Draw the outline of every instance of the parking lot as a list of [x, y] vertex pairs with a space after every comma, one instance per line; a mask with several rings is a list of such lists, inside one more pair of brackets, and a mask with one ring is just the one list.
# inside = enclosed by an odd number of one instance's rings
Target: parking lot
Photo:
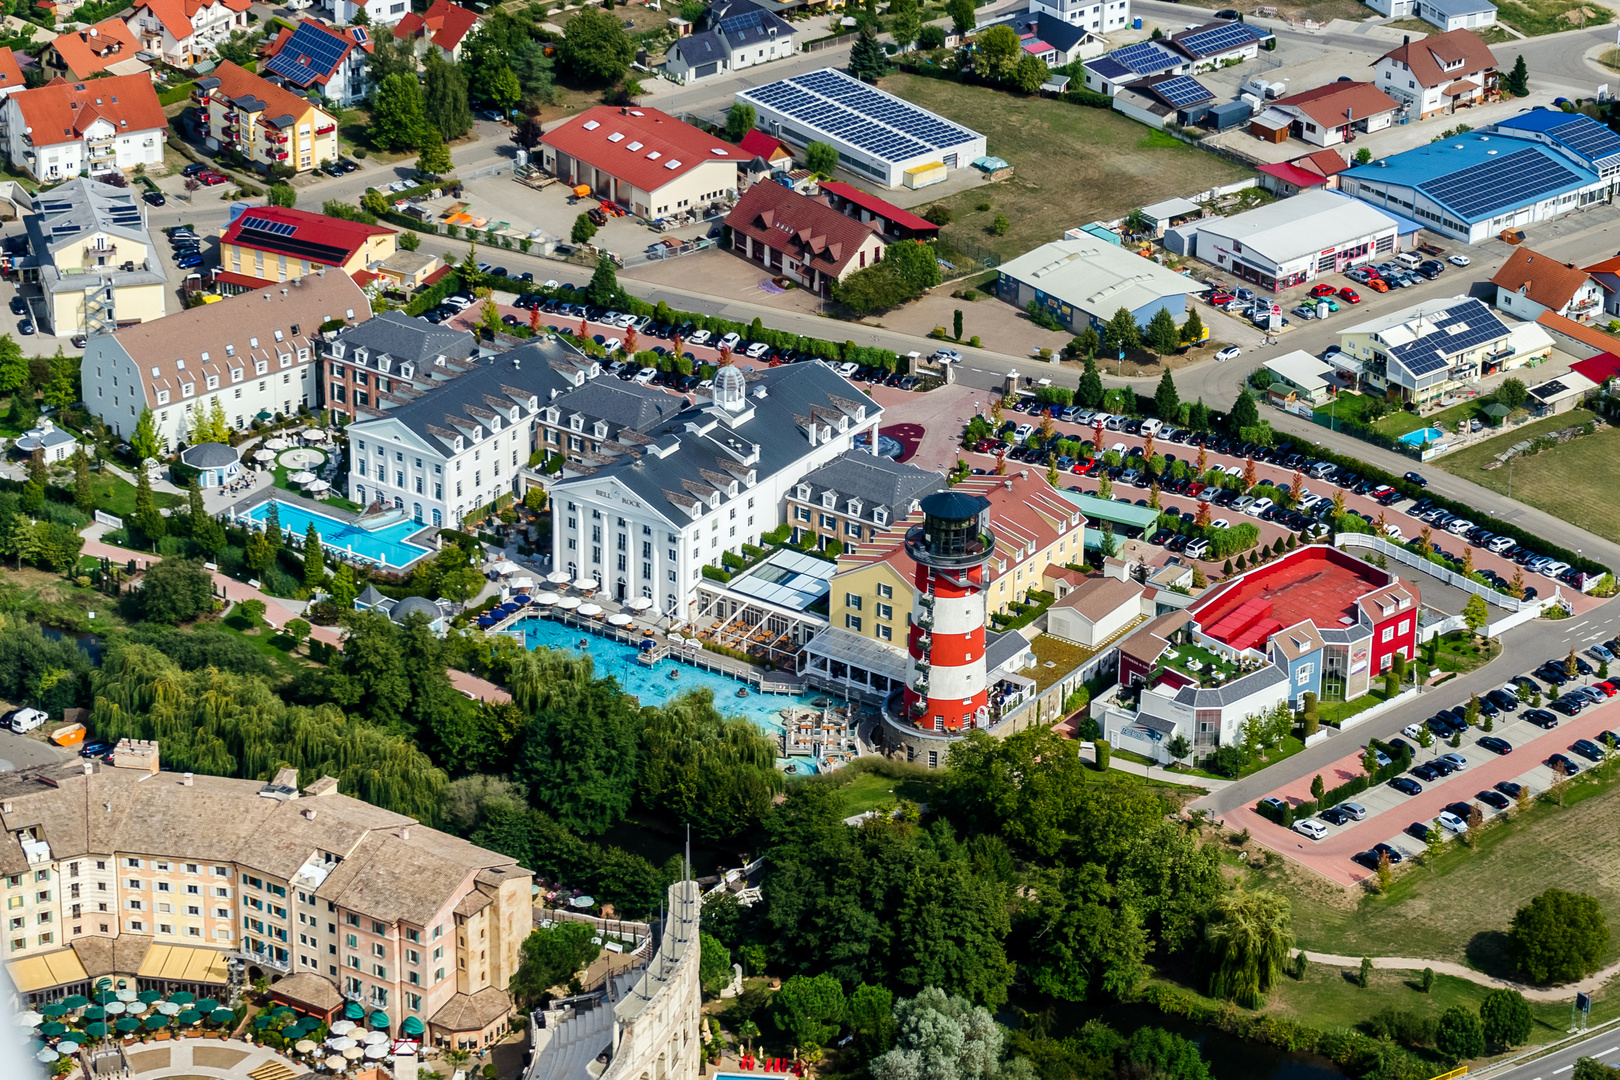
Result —
[[[1339, 826], [1328, 824], [1326, 837], [1316, 841], [1273, 822], [1248, 805], [1224, 814], [1225, 825], [1234, 829], [1248, 828], [1258, 841], [1340, 884], [1353, 885], [1372, 875], [1371, 870], [1351, 860], [1378, 843], [1387, 843], [1408, 859], [1424, 851], [1425, 843], [1407, 831], [1414, 822], [1430, 824], [1452, 803], [1478, 804], [1485, 820], [1514, 811], [1516, 804], [1512, 798], [1505, 810], [1481, 802], [1476, 796], [1506, 782], [1525, 785], [1532, 797], [1545, 791], [1557, 780], [1549, 759], [1559, 753], [1582, 773], [1595, 763], [1569, 748], [1580, 738], [1599, 743], [1601, 733], [1620, 725], [1620, 698], [1605, 698], [1603, 704], [1586, 706], [1572, 718], [1543, 706], [1558, 722], [1549, 730], [1526, 720], [1531, 706], [1521, 703], [1514, 713], [1497, 715], [1490, 734], [1476, 728], [1465, 734], [1458, 749], [1437, 738], [1429, 749], [1421, 749], [1405, 732], [1402, 737], [1414, 747], [1414, 768], [1446, 754], [1460, 754], [1467, 766], [1442, 778], [1418, 781], [1422, 793], [1406, 796], [1387, 783], [1368, 789], [1352, 799], [1366, 809], [1366, 818]], [[1319, 773], [1329, 790], [1365, 773], [1361, 763], [1366, 746], [1351, 736], [1356, 748]], [[1267, 795], [1296, 806], [1311, 799], [1312, 777], [1301, 777]], [[1480, 745], [1481, 738], [1501, 738], [1514, 748], [1500, 755]], [[1563, 694], [1594, 681], [1590, 676], [1566, 684]]]

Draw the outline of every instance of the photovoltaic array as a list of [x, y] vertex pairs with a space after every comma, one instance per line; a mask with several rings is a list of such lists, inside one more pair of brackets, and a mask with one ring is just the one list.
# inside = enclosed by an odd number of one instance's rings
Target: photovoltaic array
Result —
[[1389, 349], [1401, 364], [1415, 376], [1427, 375], [1447, 368], [1451, 357], [1501, 337], [1507, 333], [1506, 327], [1478, 300], [1471, 299], [1432, 316], [1423, 316], [1423, 334], [1413, 341]]
[[1187, 63], [1187, 59], [1152, 41], [1131, 45], [1109, 53], [1108, 57], [1139, 75], [1148, 75], [1160, 73]]
[[1215, 95], [1195, 79], [1189, 76], [1176, 76], [1151, 85], [1154, 92], [1176, 109], [1184, 109], [1213, 99]]
[[1566, 146], [1576, 154], [1590, 161], [1601, 170], [1620, 161], [1620, 136], [1608, 127], [1589, 117], [1579, 114], [1572, 116], [1569, 123], [1551, 128], [1546, 132], [1548, 136]]
[[842, 73], [830, 69], [806, 74], [738, 93], [740, 97], [788, 117], [810, 129], [840, 139], [883, 161], [902, 161], [973, 140], [976, 134], [889, 94], [873, 89]]
[[306, 23], [300, 23], [291, 37], [279, 52], [266, 63], [266, 70], [282, 75], [297, 85], [306, 86], [320, 78], [329, 76], [349, 47], [348, 43]]
[[1522, 205], [1563, 187], [1579, 185], [1584, 179], [1569, 167], [1559, 162], [1549, 151], [1528, 147], [1517, 151], [1483, 161], [1419, 184], [1419, 189], [1431, 198], [1469, 220], [1477, 220], [1500, 208]]
[[1262, 35], [1253, 28], [1242, 22], [1228, 22], [1205, 29], [1176, 36], [1176, 42], [1197, 56], [1209, 56], [1241, 47], [1260, 40]]
[[243, 230], [254, 230], [278, 236], [292, 236], [296, 231], [296, 226], [292, 224], [254, 217], [243, 218], [242, 225]]

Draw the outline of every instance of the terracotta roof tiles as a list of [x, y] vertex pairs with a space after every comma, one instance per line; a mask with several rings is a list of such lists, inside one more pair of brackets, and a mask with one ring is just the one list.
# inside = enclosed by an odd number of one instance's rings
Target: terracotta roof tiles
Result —
[[167, 122], [150, 78], [142, 73], [75, 83], [59, 78], [42, 87], [13, 94], [10, 99], [17, 104], [34, 146], [44, 146], [81, 141], [96, 119], [106, 120], [120, 134], [166, 128]]
[[1491, 280], [1492, 284], [1521, 294], [1538, 304], [1555, 312], [1561, 312], [1591, 277], [1587, 271], [1524, 247], [1517, 247]]

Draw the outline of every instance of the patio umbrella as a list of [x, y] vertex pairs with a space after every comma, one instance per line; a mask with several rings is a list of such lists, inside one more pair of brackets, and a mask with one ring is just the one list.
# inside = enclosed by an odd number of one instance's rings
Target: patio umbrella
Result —
[[306, 428], [300, 433], [303, 438], [315, 441], [324, 441], [328, 436], [327, 432], [321, 429], [315, 428]]
[[196, 1000], [195, 995], [186, 991], [179, 991], [170, 995], [169, 1000], [175, 1004], [184, 1005], [190, 1004]]
[[157, 1011], [165, 1015], [176, 1015], [180, 1010], [182, 1006], [170, 1001], [164, 1001], [157, 1004]]
[[575, 580], [574, 586], [582, 591], [590, 591], [595, 590], [598, 586], [596, 579], [589, 577], [582, 577]]
[[41, 1006], [39, 1011], [44, 1017], [53, 1018], [61, 1017], [67, 1011], [65, 1006], [59, 1003], [52, 1002]]
[[104, 1007], [106, 1014], [110, 1016], [119, 1016], [126, 1013], [128, 1008], [125, 1002], [115, 1000], [107, 1003]]
[[288, 448], [290, 444], [287, 440], [278, 436], [268, 440], [263, 444], [264, 448], [276, 451], [284, 450]]
[[1484, 412], [1489, 416], [1498, 421], [1506, 417], [1511, 411], [1508, 407], [1500, 403], [1492, 403], [1484, 408]]
[[18, 1026], [26, 1027], [30, 1027], [38, 1025], [45, 1019], [40, 1013], [32, 1011], [26, 1011], [17, 1015], [16, 1020]]
[[113, 1026], [115, 1030], [126, 1033], [135, 1031], [139, 1029], [141, 1025], [140, 1021], [130, 1017], [122, 1017], [115, 1022]]
[[110, 988], [98, 988], [96, 992], [92, 996], [92, 1000], [99, 1005], [104, 1005], [117, 999]]
[[318, 479], [306, 485], [306, 490], [310, 492], [320, 492], [328, 490], [331, 486], [329, 482]]
[[532, 598], [532, 602], [537, 605], [548, 606], [556, 604], [560, 598], [556, 593], [548, 591], [537, 594]]
[[350, 1060], [358, 1060], [364, 1056], [365, 1050], [358, 1046], [351, 1046], [341, 1052], [343, 1058]]
[[318, 478], [313, 473], [306, 471], [300, 471], [288, 477], [289, 482], [302, 485], [310, 483]]
[[595, 905], [594, 897], [587, 895], [582, 895], [569, 900], [570, 906], [581, 909], [589, 908]]
[[79, 1009], [84, 1007], [89, 1004], [89, 999], [83, 995], [75, 994], [63, 999], [62, 1004], [69, 1009]]
[[269, 1013], [261, 1014], [254, 1018], [253, 1024], [256, 1029], [262, 1031], [270, 1027], [274, 1019]]
[[578, 608], [578, 614], [584, 617], [597, 617], [603, 615], [603, 610], [599, 605], [587, 603], [582, 605]]
[[60, 1054], [65, 1055], [76, 1053], [80, 1048], [80, 1043], [70, 1040], [62, 1040], [57, 1044], [55, 1048]]
[[212, 1023], [219, 1025], [224, 1025], [231, 1022], [234, 1018], [234, 1011], [224, 1008], [220, 1008], [215, 1010], [211, 1013], [209, 1018]]
[[572, 575], [566, 571], [559, 570], [547, 575], [546, 580], [550, 583], [560, 585], [566, 585], [570, 583], [572, 579]]
[[[161, 1014], [154, 1014], [145, 1018], [144, 1025], [148, 1030], [156, 1031], [168, 1027], [172, 1019]], [[183, 1012], [182, 1017], [186, 1016]]]
[[342, 1057], [337, 1055], [333, 1055], [326, 1058], [323, 1064], [329, 1070], [336, 1072], [343, 1070], [346, 1067], [346, 1063]]
[[296, 1017], [296, 1011], [285, 1005], [281, 1005], [271, 1010], [271, 1014], [277, 1018], [290, 1019]]
[[96, 1021], [87, 1025], [85, 1031], [85, 1035], [98, 1039], [106, 1037], [109, 1029], [107, 1024], [100, 1021]]
[[105, 1009], [99, 1005], [89, 1005], [84, 1011], [81, 1018], [89, 1020], [101, 1020], [105, 1018]]
[[126, 1004], [126, 1015], [137, 1015], [145, 1011], [151, 1007], [147, 1003], [137, 1000]]
[[511, 579], [509, 583], [513, 588], [526, 589], [535, 586], [535, 580], [530, 575], [520, 575]]
[[38, 1052], [35, 1056], [39, 1062], [48, 1064], [57, 1061], [61, 1055], [56, 1051], [49, 1048], [38, 1050]]
[[202, 1013], [210, 1013], [220, 1007], [220, 1003], [214, 999], [210, 998], [205, 998], [197, 1001], [193, 1004], [193, 1008]]
[[350, 1001], [345, 1005], [344, 1014], [345, 1018], [351, 1020], [356, 1021], [363, 1020], [365, 1016], [365, 1009], [358, 1001]]
[[271, 420], [274, 418], [274, 414], [267, 410], [260, 410], [254, 417], [262, 422]]
[[40, 1033], [47, 1038], [56, 1038], [65, 1034], [67, 1030], [66, 1025], [56, 1021], [44, 1022], [40, 1027]]
[[262, 462], [268, 462], [274, 460], [275, 456], [275, 452], [262, 448], [254, 452], [253, 456], [254, 460]]
[[493, 568], [498, 574], [505, 575], [517, 572], [521, 567], [512, 561], [503, 559], [495, 564]]
[[137, 991], [127, 988], [116, 990], [116, 996], [118, 1000], [126, 1003], [135, 1001], [138, 996]]
[[300, 1053], [309, 1053], [317, 1048], [317, 1044], [306, 1038], [295, 1043], [294, 1050]]
[[140, 992], [137, 996], [138, 1000], [144, 1003], [152, 1004], [162, 999], [162, 993], [153, 989]]
[[615, 613], [607, 617], [607, 622], [615, 626], [623, 626], [630, 625], [633, 621], [630, 616], [620, 613]]
[[651, 606], [653, 602], [651, 599], [644, 597], [638, 597], [626, 602], [625, 606], [636, 611], [641, 611]]
[[376, 1044], [365, 1047], [363, 1052], [366, 1059], [377, 1060], [388, 1055], [390, 1048], [384, 1044]]
[[346, 1036], [335, 1036], [327, 1039], [326, 1045], [334, 1051], [341, 1051], [357, 1045], [355, 1040]]
[[385, 1031], [375, 1030], [367, 1033], [361, 1041], [365, 1045], [375, 1045], [388, 1042], [390, 1038]]
[[[186, 1026], [192, 1026], [200, 1022], [203, 1014], [197, 1010], [193, 1009], [189, 1009], [179, 1013], [175, 1019], [179, 1024]], [[148, 1018], [149, 1025], [153, 1018]], [[162, 1018], [166, 1023], [168, 1018]]]
[[356, 1025], [351, 1021], [346, 1019], [342, 1019], [332, 1023], [330, 1029], [334, 1036], [343, 1036], [354, 1030]]
[[559, 609], [572, 611], [581, 607], [583, 602], [579, 599], [575, 597], [564, 597], [559, 600], [556, 605]]

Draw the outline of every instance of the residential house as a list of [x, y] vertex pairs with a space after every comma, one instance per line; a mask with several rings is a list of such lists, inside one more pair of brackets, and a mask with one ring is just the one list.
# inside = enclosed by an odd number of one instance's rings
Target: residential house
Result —
[[251, 0], [136, 0], [132, 12], [125, 17], [126, 24], [144, 51], [160, 56], [165, 63], [183, 69], [190, 69], [213, 55], [216, 46], [234, 31], [247, 29]]
[[1363, 364], [1363, 377], [1374, 390], [1401, 401], [1421, 404], [1441, 398], [1478, 378], [1549, 355], [1554, 342], [1534, 323], [1522, 323], [1511, 329], [1478, 299], [1462, 296], [1419, 303], [1340, 331], [1340, 348]]
[[192, 97], [202, 112], [201, 129], [209, 146], [234, 150], [263, 172], [281, 165], [301, 174], [339, 156], [335, 119], [303, 95], [288, 90], [284, 85], [256, 75], [228, 60], [220, 62], [211, 75], [195, 81]]
[[1165, 74], [1125, 83], [1119, 86], [1113, 97], [1113, 109], [1151, 127], [1161, 128], [1168, 123], [1187, 125], [1204, 112], [1215, 97], [1214, 93], [1189, 75]]
[[35, 196], [23, 217], [31, 256], [18, 271], [24, 280], [38, 281], [44, 299], [35, 309], [43, 314], [43, 330], [59, 337], [110, 332], [115, 328], [164, 318], [169, 289], [165, 266], [148, 231], [145, 206], [130, 187], [117, 187], [86, 178], [74, 178], [51, 190], [47, 195]]
[[340, 331], [321, 351], [326, 367], [322, 406], [353, 421], [386, 412], [391, 408], [414, 399], [474, 368], [478, 345], [473, 333], [434, 325], [395, 310], [378, 313], [375, 317]]
[[1350, 167], [1340, 152], [1333, 149], [1322, 149], [1288, 162], [1256, 166], [1260, 176], [1259, 184], [1263, 188], [1283, 198], [1311, 190], [1334, 190], [1338, 188], [1337, 175]]
[[732, 251], [740, 257], [757, 263], [769, 273], [785, 276], [818, 295], [830, 296], [832, 283], [882, 260], [887, 243], [877, 224], [846, 216], [819, 200], [797, 193], [773, 182], [750, 186], [727, 216], [726, 223], [732, 230]]
[[256, 289], [272, 283], [284, 282], [331, 268], [354, 277], [396, 252], [397, 230], [284, 207], [255, 206], [238, 216], [223, 232], [220, 243], [220, 264], [215, 280], [233, 290]]
[[944, 476], [865, 451], [852, 450], [807, 475], [787, 494], [786, 511], [794, 544], [802, 544], [806, 535], [814, 535], [816, 548], [823, 551], [835, 540], [843, 549], [864, 542], [917, 511], [920, 499], [945, 487]]
[[567, 119], [544, 134], [536, 153], [544, 170], [573, 186], [586, 184], [595, 196], [619, 203], [638, 215], [651, 219], [699, 214], [708, 206], [734, 195], [738, 187], [738, 168], [750, 159], [747, 153], [657, 109], [597, 106]]
[[1297, 349], [1265, 361], [1264, 367], [1271, 381], [1269, 392], [1272, 402], [1280, 407], [1296, 399], [1314, 407], [1326, 403], [1332, 396], [1335, 386], [1332, 380], [1335, 368], [1304, 350]]
[[1481, 101], [1497, 80], [1497, 62], [1491, 50], [1479, 36], [1465, 29], [1456, 29], [1410, 41], [1384, 54], [1374, 64], [1374, 82], [1384, 92], [1407, 105], [1415, 119], [1423, 119], [1463, 104]]
[[411, 11], [410, 0], [317, 0], [317, 5], [326, 20], [335, 26], [354, 26], [360, 12], [364, 9], [369, 25], [380, 27], [391, 27], [404, 19]]
[[9, 133], [5, 123], [7, 114], [3, 102], [14, 93], [27, 87], [18, 61], [12, 49], [8, 47], [0, 47], [0, 144], [9, 145]]
[[[1057, 21], [1080, 28], [1092, 34], [1105, 35], [1126, 28], [1131, 21], [1129, 0], [1030, 0], [1028, 11], [1038, 17], [1049, 17]], [[1041, 36], [1050, 43], [1043, 24]]]
[[1496, 307], [1521, 319], [1534, 321], [1545, 312], [1569, 318], [1589, 318], [1601, 311], [1603, 304], [1603, 287], [1588, 271], [1521, 246], [1515, 248], [1491, 280], [1496, 289]]
[[1103, 4], [1092, 5], [1096, 10], [1094, 18], [1083, 14], [1080, 21], [1074, 22], [1050, 10], [1043, 10], [1038, 3], [1031, 6], [1027, 20], [1021, 15], [1014, 15], [1013, 26], [1020, 31], [1026, 51], [1044, 60], [1053, 68], [1061, 68], [1077, 60], [1097, 56], [1107, 47], [1101, 36], [1102, 31], [1088, 28], [1093, 21], [1100, 24]]
[[314, 275], [212, 304], [203, 305], [103, 335], [90, 337], [80, 366], [85, 406], [125, 440], [133, 433], [143, 409], [151, 409], [160, 440], [172, 450], [186, 440], [193, 412], [210, 412], [217, 401], [232, 428], [245, 431], [255, 418], [289, 417], [319, 406], [319, 327], [332, 320], [363, 322], [372, 316], [366, 296], [347, 274]]
[[150, 79], [143, 75], [110, 76], [88, 82], [71, 83], [59, 78], [40, 88], [12, 92], [4, 101], [5, 128], [11, 162], [42, 183], [60, 181], [87, 172], [95, 174], [162, 163], [168, 124]]
[[1462, 30], [1478, 30], [1495, 24], [1497, 20], [1497, 8], [1488, 0], [1417, 0], [1415, 12], [1422, 19], [1436, 26], [1443, 32]]
[[772, 171], [791, 170], [794, 158], [791, 150], [779, 140], [756, 128], [746, 133], [737, 145], [747, 155], [764, 161]]
[[276, 979], [273, 995], [328, 1023], [353, 1002], [370, 1028], [435, 1044], [482, 1049], [504, 1034], [513, 1006], [505, 990], [521, 961], [521, 944], [532, 928], [532, 874], [507, 857], [339, 792], [336, 778], [322, 776], [301, 787], [296, 769], [282, 769], [266, 782], [162, 770], [159, 743], [120, 740], [110, 762], [76, 760], [0, 774], [0, 897], [10, 918], [2, 954], [20, 1000], [35, 1006], [91, 991], [102, 977], [144, 989], [226, 997], [239, 980]]
[[[261, 70], [279, 77], [302, 92], [317, 91], [342, 106], [352, 105], [365, 97], [369, 89], [367, 70], [369, 57], [375, 47], [368, 30], [361, 26], [334, 27], [306, 17], [293, 29], [282, 28], [273, 42], [266, 48]], [[392, 5], [405, 9], [404, 0]], [[335, 0], [339, 5], [348, 5], [348, 0]]]
[[686, 84], [755, 66], [793, 55], [794, 28], [771, 10], [747, 0], [716, 0], [705, 13], [703, 30], [677, 39], [668, 49], [663, 70], [666, 76], [679, 83]]
[[408, 11], [393, 27], [393, 37], [403, 40], [411, 40], [418, 55], [423, 55], [429, 47], [436, 48], [447, 62], [459, 62], [463, 43], [470, 32], [478, 25], [480, 16], [475, 12], [445, 0], [434, 0], [426, 12], [420, 15]]
[[1243, 21], [1229, 20], [1216, 20], [1187, 28], [1169, 35], [1169, 43], [1192, 60], [1192, 72], [1210, 71], [1257, 58], [1260, 49], [1274, 47], [1276, 37], [1268, 31]]
[[152, 80], [151, 68], [136, 57], [142, 48], [129, 26], [119, 17], [114, 16], [91, 26], [58, 35], [40, 54], [41, 65], [48, 74], [82, 81], [104, 72], [119, 76], [140, 74]]
[[1620, 255], [1583, 268], [1584, 272], [1597, 282], [1603, 293], [1602, 310], [1607, 314], [1620, 317]]
[[1112, 97], [1124, 85], [1154, 76], [1188, 73], [1192, 67], [1191, 59], [1165, 42], [1148, 39], [1085, 62], [1085, 88], [1096, 93], [1103, 93]]
[[1398, 108], [1398, 104], [1372, 82], [1336, 82], [1275, 100], [1270, 108], [1290, 116], [1290, 135], [1318, 146], [1331, 146], [1353, 140], [1357, 134], [1376, 132], [1390, 126]]

